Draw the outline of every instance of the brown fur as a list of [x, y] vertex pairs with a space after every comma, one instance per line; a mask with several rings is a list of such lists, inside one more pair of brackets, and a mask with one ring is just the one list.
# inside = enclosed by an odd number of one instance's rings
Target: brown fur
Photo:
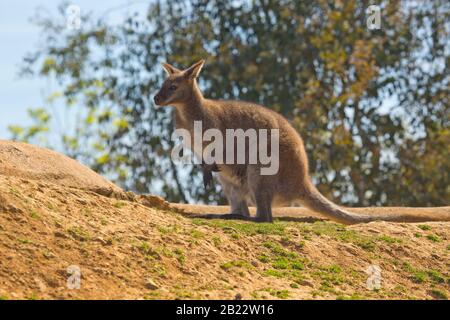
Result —
[[[419, 220], [415, 217], [398, 215], [378, 216], [359, 215], [348, 211], [326, 199], [312, 184], [308, 172], [308, 163], [302, 139], [289, 122], [278, 113], [259, 105], [242, 101], [214, 100], [204, 98], [198, 87], [196, 80], [205, 61], [201, 60], [186, 70], [181, 71], [168, 64], [162, 64], [168, 75], [161, 89], [155, 97], [155, 104], [162, 106], [170, 105], [175, 107], [175, 115], [176, 127], [189, 130], [193, 137], [193, 124], [195, 120], [202, 120], [203, 130], [211, 128], [217, 128], [225, 135], [225, 129], [280, 129], [279, 150], [279, 161], [280, 165], [278, 173], [272, 176], [260, 175], [259, 165], [238, 165], [218, 164], [219, 178], [230, 204], [232, 215], [227, 216], [233, 218], [249, 218], [248, 203], [254, 203], [257, 208], [256, 221], [272, 221], [271, 205], [285, 205], [297, 200], [309, 208], [337, 222], [348, 224], [378, 220], [401, 221], [424, 221], [423, 217]], [[426, 219], [433, 220], [433, 216]]]

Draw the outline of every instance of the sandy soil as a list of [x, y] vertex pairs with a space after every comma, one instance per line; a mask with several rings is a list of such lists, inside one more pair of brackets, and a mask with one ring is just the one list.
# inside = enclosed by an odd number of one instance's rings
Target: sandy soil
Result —
[[[271, 225], [232, 221], [192, 219], [190, 213], [227, 212], [225, 207], [173, 205], [155, 196], [139, 196], [125, 192], [76, 162], [56, 153], [26, 145], [0, 141], [0, 299], [172, 299], [176, 298], [225, 299], [445, 299], [449, 296], [450, 222], [402, 223], [375, 222], [347, 227], [325, 221], [313, 213], [301, 208], [283, 208], [276, 211], [277, 221]], [[449, 214], [450, 207], [437, 208], [366, 208], [357, 210], [391, 212]], [[80, 289], [69, 289], [66, 282], [74, 279], [68, 270], [69, 266], [77, 266], [81, 273]], [[374, 276], [371, 266], [378, 266], [381, 274]]]

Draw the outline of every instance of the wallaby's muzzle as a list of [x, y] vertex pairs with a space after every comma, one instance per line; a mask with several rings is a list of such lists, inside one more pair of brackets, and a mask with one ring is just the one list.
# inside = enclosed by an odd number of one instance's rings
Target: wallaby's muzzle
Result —
[[160, 106], [163, 100], [161, 96], [158, 94], [156, 96], [155, 94], [154, 100], [155, 104], [159, 106]]

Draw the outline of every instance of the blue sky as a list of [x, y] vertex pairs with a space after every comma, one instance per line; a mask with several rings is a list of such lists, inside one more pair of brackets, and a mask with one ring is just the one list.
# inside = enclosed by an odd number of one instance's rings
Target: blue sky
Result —
[[[0, 56], [0, 139], [7, 139], [9, 135], [7, 128], [10, 124], [28, 124], [27, 109], [31, 107], [39, 107], [43, 105], [45, 95], [48, 91], [48, 84], [42, 79], [26, 79], [18, 77], [19, 66], [25, 54], [33, 50], [39, 42], [40, 29], [31, 23], [30, 19], [39, 7], [43, 8], [56, 15], [57, 7], [61, 4], [61, 0], [1, 0], [0, 5], [0, 41], [1, 45]], [[78, 5], [82, 12], [92, 12], [94, 16], [102, 16], [108, 11], [107, 18], [115, 23], [119, 23], [126, 12], [142, 11], [147, 8], [149, 1], [111, 0], [106, 1], [76, 0], [68, 3]]]
[[[1, 45], [0, 56], [0, 139], [9, 139], [8, 125], [15, 124], [23, 125], [28, 123], [27, 108], [44, 106], [44, 98], [57, 89], [52, 83], [42, 79], [19, 78], [18, 73], [20, 64], [26, 53], [34, 50], [40, 41], [40, 29], [30, 22], [30, 18], [34, 16], [38, 8], [43, 8], [56, 16], [58, 6], [63, 2], [60, 0], [0, 0], [0, 41]], [[105, 0], [101, 1], [83, 0], [75, 0], [65, 3], [78, 5], [83, 13], [91, 12], [96, 17], [100, 16], [112, 23], [120, 23], [128, 12], [145, 12], [151, 0]], [[56, 133], [60, 130], [68, 127], [71, 115], [63, 114], [58, 116], [58, 112], [51, 110], [56, 119], [56, 127], [51, 130]], [[396, 101], [392, 97], [384, 102], [381, 110], [388, 110], [387, 106], [391, 105]]]

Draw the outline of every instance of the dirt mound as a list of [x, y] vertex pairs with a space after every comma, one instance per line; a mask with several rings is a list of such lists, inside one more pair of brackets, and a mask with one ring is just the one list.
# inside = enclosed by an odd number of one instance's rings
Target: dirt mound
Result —
[[11, 176], [45, 182], [53, 182], [62, 186], [86, 190], [89, 190], [103, 194], [110, 194], [114, 192], [121, 193], [121, 189], [83, 165], [72, 159], [56, 152], [46, 149], [23, 143], [0, 140], [0, 175]]
[[[91, 190], [99, 188], [117, 188], [88, 169], [65, 157], [51, 152], [21, 144], [2, 142], [0, 149], [0, 299], [172, 299], [176, 298], [271, 299], [445, 299], [449, 296], [450, 222], [433, 222], [418, 224], [376, 222], [348, 227], [316, 219], [285, 220], [281, 211], [280, 218], [270, 225], [235, 221], [190, 219], [187, 213], [181, 214], [160, 197], [128, 195], [122, 199], [107, 197]], [[219, 212], [228, 208], [184, 207], [183, 211]]]

